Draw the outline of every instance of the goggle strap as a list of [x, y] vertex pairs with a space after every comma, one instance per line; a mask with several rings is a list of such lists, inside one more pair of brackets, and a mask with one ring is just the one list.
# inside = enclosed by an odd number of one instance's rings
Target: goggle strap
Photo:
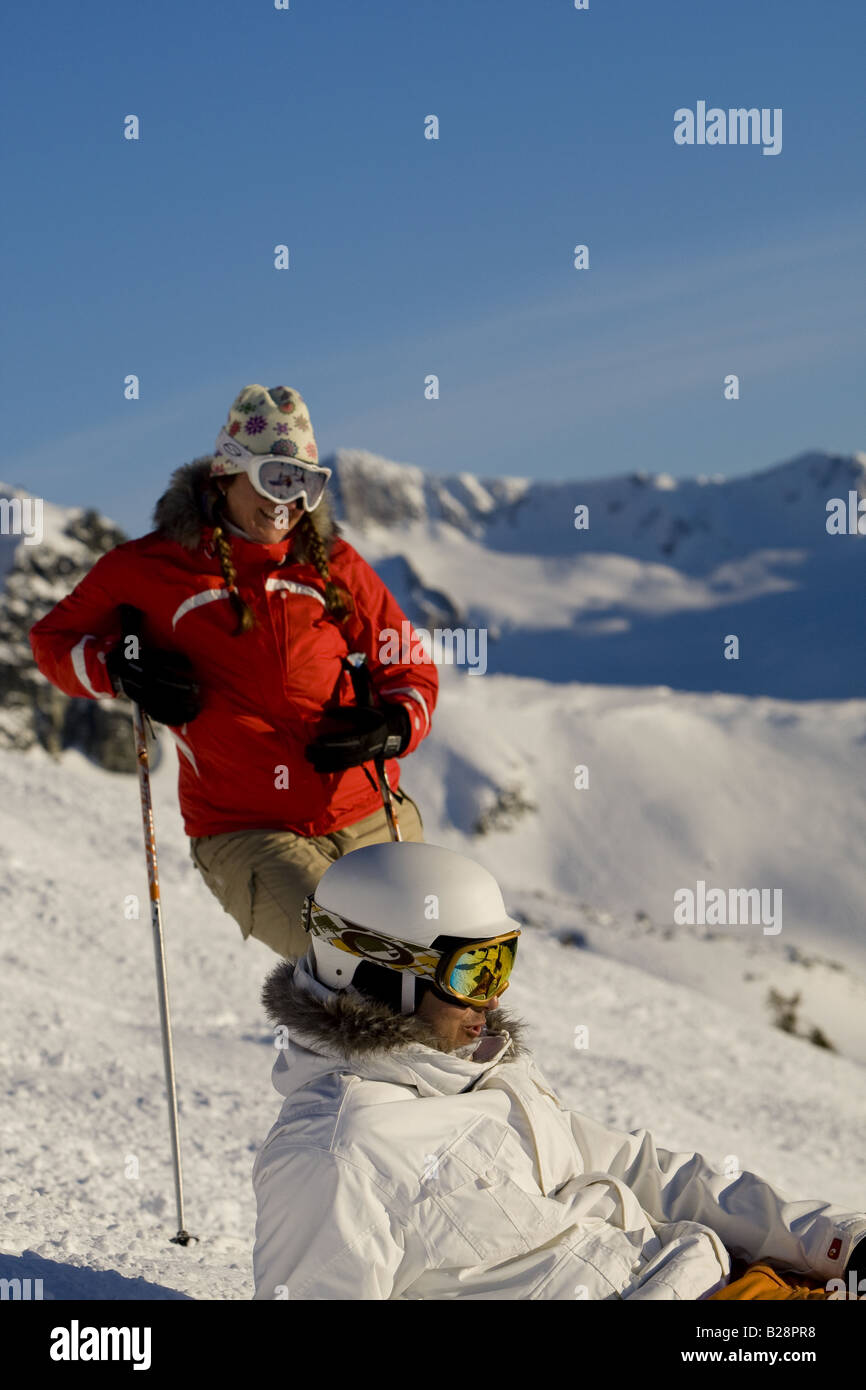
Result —
[[246, 463], [256, 456], [240, 442], [234, 439], [223, 426], [216, 441], [215, 453], [226, 459], [236, 467], [237, 471], [245, 471]]
[[285, 466], [292, 465], [308, 471], [313, 475], [322, 476], [327, 482], [333, 471], [323, 465], [289, 455], [273, 454], [263, 455], [249, 449], [230, 434], [224, 426], [216, 440], [215, 453], [228, 460], [239, 472], [248, 471], [248, 465], [260, 464], [266, 462], [275, 462]]
[[[474, 943], [470, 939], [448, 954], [439, 947], [425, 947], [391, 938], [386, 939], [395, 947], [401, 948], [405, 956], [403, 961], [377, 959], [361, 950], [357, 950], [350, 941], [344, 939], [345, 932], [351, 937], [360, 932], [375, 938], [375, 931], [368, 932], [344, 920], [335, 912], [322, 910], [311, 893], [307, 916], [311, 935], [318, 936], [355, 956], [360, 956], [384, 967], [399, 972], [401, 976], [401, 1012], [414, 1012], [415, 979], [424, 979], [437, 984], [444, 994], [468, 1003], [473, 1001], [467, 996], [457, 995], [445, 986], [461, 955], [476, 951], [483, 946], [489, 948], [517, 938], [521, 933], [515, 931]], [[497, 993], [508, 987], [507, 977]], [[410, 988], [412, 1004], [407, 1007]]]

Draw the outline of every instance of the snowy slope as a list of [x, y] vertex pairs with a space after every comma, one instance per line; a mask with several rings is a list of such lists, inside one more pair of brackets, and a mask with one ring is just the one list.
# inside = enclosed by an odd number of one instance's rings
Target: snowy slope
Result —
[[[569, 1103], [625, 1129], [647, 1124], [666, 1147], [699, 1147], [721, 1169], [732, 1154], [788, 1191], [866, 1208], [860, 1156], [866, 1139], [866, 878], [864, 874], [866, 699], [833, 699], [866, 690], [862, 634], [862, 538], [825, 536], [825, 499], [866, 487], [866, 456], [809, 455], [750, 479], [685, 483], [642, 477], [559, 485], [473, 478], [435, 479], [405, 466], [346, 450], [337, 462], [344, 532], [378, 568], [415, 620], [489, 627], [488, 675], [445, 668], [433, 735], [405, 765], [404, 782], [421, 804], [427, 839], [470, 852], [495, 872], [525, 930], [510, 1004], [527, 1017], [539, 1062]], [[249, 1179], [254, 1153], [279, 1109], [268, 1079], [274, 1054], [257, 997], [271, 954], [241, 938], [191, 868], [174, 796], [175, 752], [169, 747], [154, 781], [181, 1105], [189, 1223], [203, 1243], [183, 1252], [167, 1242], [175, 1224], [136, 780], [104, 772], [78, 754], [0, 751], [0, 950], [4, 995], [0, 1277], [43, 1277], [47, 1297], [249, 1297], [254, 1207]], [[709, 886], [782, 889], [783, 930], [675, 925], [673, 893], [700, 880]], [[795, 1037], [773, 1027], [769, 991], [794, 999]], [[49, 549], [68, 547], [69, 512], [45, 508]], [[741, 662], [721, 661], [722, 636], [742, 635]], [[574, 532], [573, 506], [590, 505], [590, 531]], [[140, 897], [140, 919], [123, 915], [129, 894]], [[575, 1049], [575, 1028], [589, 1028], [589, 1048]], [[802, 1040], [817, 1029], [836, 1052]], [[574, 787], [576, 766], [588, 768], [589, 787]], [[8, 537], [0, 548], [9, 563], [20, 543]]]
[[[255, 942], [247, 943], [200, 883], [188, 859], [175, 799], [172, 754], [153, 779], [179, 1082], [189, 1227], [203, 1239], [185, 1251], [173, 1245], [173, 1201], [137, 792], [134, 779], [106, 773], [73, 752], [56, 762], [36, 749], [0, 755], [0, 837], [4, 846], [0, 924], [5, 1024], [0, 1042], [3, 1075], [0, 1276], [43, 1278], [46, 1298], [249, 1298], [254, 1216], [250, 1177], [252, 1157], [280, 1108], [268, 1080], [274, 1052], [258, 1001], [261, 980], [273, 957]], [[569, 858], [590, 864], [577, 819], [562, 815], [564, 792], [549, 805], [548, 833], [555, 842], [545, 860], [529, 812], [520, 832], [470, 836], [445, 823], [452, 811], [464, 826], [476, 809], [460, 759], [480, 758], [484, 727], [498, 730], [487, 746], [489, 780], [512, 767], [510, 729], [518, 706], [537, 713], [567, 692], [497, 677], [448, 692], [439, 749], [413, 759], [405, 781], [422, 802], [428, 839], [465, 848], [499, 871], [510, 906], [527, 918], [518, 973], [508, 1002], [528, 1019], [538, 1061], [571, 1105], [626, 1129], [646, 1125], [666, 1147], [699, 1147], [720, 1170], [733, 1154], [795, 1196], [816, 1195], [860, 1209], [866, 1207], [861, 1158], [866, 1137], [866, 1069], [851, 1057], [833, 1054], [770, 1027], [759, 999], [741, 999], [743, 972], [756, 970], [786, 989], [818, 972], [828, 1014], [819, 1018], [838, 1045], [855, 1042], [854, 1010], [863, 1011], [864, 991], [852, 973], [785, 961], [786, 931], [763, 947], [732, 939], [669, 942], [647, 923], [594, 908], [590, 879], [571, 892]], [[839, 821], [825, 824], [825, 854], [838, 864], [845, 848]], [[647, 718], [646, 705], [622, 692], [618, 717]], [[139, 895], [142, 915], [136, 922], [123, 915], [129, 894]], [[585, 714], [600, 692], [571, 691]], [[589, 1047], [574, 1048], [576, 1027], [589, 1027]], [[817, 722], [799, 738], [821, 742]]]
[[[752, 927], [730, 928], [741, 936], [758, 934], [779, 953], [791, 945], [843, 961], [866, 976], [866, 873], [863, 850], [866, 839], [866, 701], [799, 703], [731, 696], [551, 684], [506, 677], [474, 677], [442, 667], [443, 684], [433, 734], [414, 755], [407, 775], [448, 836], [464, 837], [502, 789], [512, 788], [538, 811], [523, 813], [517, 832], [474, 838], [475, 852], [507, 881], [567, 895], [594, 908], [631, 916], [641, 912], [660, 928], [674, 924], [674, 892], [703, 880], [710, 886], [782, 889], [782, 929], [775, 937]], [[576, 790], [574, 769], [585, 766], [590, 786]]]

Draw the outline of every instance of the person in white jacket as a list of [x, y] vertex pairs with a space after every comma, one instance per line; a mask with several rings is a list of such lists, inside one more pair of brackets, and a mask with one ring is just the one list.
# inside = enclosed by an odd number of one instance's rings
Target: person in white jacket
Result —
[[311, 948], [296, 962], [281, 962], [268, 977], [262, 996], [280, 1047], [272, 1079], [285, 1100], [279, 1117], [255, 1161], [253, 1180], [258, 1210], [254, 1258], [256, 1300], [590, 1299], [702, 1300], [729, 1284], [733, 1257], [828, 1281], [844, 1275], [858, 1241], [866, 1238], [866, 1217], [820, 1201], [791, 1201], [752, 1172], [724, 1177], [696, 1153], [665, 1151], [646, 1130], [623, 1133], [564, 1107], [522, 1043], [520, 1027], [498, 1004], [514, 962], [520, 926], [507, 915], [496, 880], [464, 855], [427, 843], [391, 842], [360, 848], [329, 866], [305, 908]]

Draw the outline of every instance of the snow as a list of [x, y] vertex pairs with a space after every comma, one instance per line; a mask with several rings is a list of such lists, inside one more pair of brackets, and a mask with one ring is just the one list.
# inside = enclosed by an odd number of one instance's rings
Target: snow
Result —
[[[440, 518], [436, 500], [442, 489], [461, 501], [471, 515], [472, 529], [488, 548], [521, 554], [573, 556], [577, 553], [627, 553], [639, 559], [662, 560], [670, 553], [678, 567], [702, 574], [724, 561], [760, 550], [813, 547], [838, 555], [840, 548], [826, 533], [827, 501], [834, 497], [845, 497], [850, 489], [866, 497], [866, 454], [836, 455], [814, 450], [755, 473], [727, 478], [682, 478], [636, 471], [628, 475], [596, 479], [582, 477], [555, 482], [510, 478], [479, 478], [466, 471], [455, 474], [426, 474], [416, 466], [397, 463], [367, 451], [341, 449], [334, 460], [347, 523], [362, 529], [400, 514], [402, 519], [431, 523]], [[585, 503], [591, 515], [588, 530], [574, 531], [574, 507]]]
[[[828, 538], [824, 529], [826, 498], [866, 489], [866, 455], [807, 454], [752, 477], [682, 480], [663, 474], [550, 484], [461, 473], [437, 477], [361, 450], [340, 450], [335, 481], [346, 536], [383, 574], [415, 622], [438, 610], [489, 635], [486, 675], [444, 666], [432, 735], [403, 766], [403, 784], [420, 803], [427, 839], [471, 854], [495, 873], [524, 929], [509, 1006], [526, 1018], [536, 1058], [567, 1103], [623, 1130], [647, 1126], [664, 1147], [700, 1149], [720, 1171], [734, 1158], [794, 1197], [817, 1197], [866, 1210], [861, 1158], [866, 1138], [866, 947], [863, 925], [866, 720], [861, 538]], [[135, 778], [106, 773], [77, 753], [0, 752], [0, 959], [4, 982], [0, 1277], [42, 1278], [46, 1298], [249, 1298], [255, 1209], [250, 1179], [254, 1156], [280, 1108], [269, 1081], [274, 1049], [258, 996], [274, 957], [224, 914], [192, 868], [176, 802], [176, 755], [165, 733], [154, 793], [181, 1118], [188, 1225], [201, 1244], [176, 1247], [173, 1191], [138, 794]], [[783, 927], [681, 925], [674, 920], [674, 894], [703, 880], [708, 887], [782, 889]], [[85, 547], [63, 533], [71, 511], [44, 504], [45, 546], [82, 564]], [[775, 1027], [770, 995], [794, 1002], [793, 1034]], [[741, 661], [722, 660], [722, 638], [741, 635]], [[23, 540], [0, 537], [0, 575]], [[590, 531], [573, 530], [574, 505], [590, 505]]]
[[[427, 839], [467, 851], [498, 873], [508, 904], [526, 923], [509, 1004], [527, 1020], [536, 1057], [567, 1103], [624, 1129], [647, 1126], [667, 1148], [698, 1148], [721, 1170], [732, 1154], [794, 1197], [817, 1196], [860, 1210], [866, 1205], [860, 1156], [866, 1139], [863, 944], [859, 937], [864, 821], [861, 778], [850, 757], [866, 727], [864, 704], [796, 706], [780, 702], [567, 686], [510, 677], [473, 679], [445, 667], [435, 734], [405, 766], [404, 783], [421, 804]], [[43, 1278], [45, 1297], [249, 1299], [255, 1212], [250, 1175], [255, 1152], [279, 1111], [269, 1078], [275, 1051], [257, 998], [274, 956], [239, 932], [195, 875], [179, 820], [172, 750], [153, 779], [179, 1094], [188, 1226], [201, 1240], [184, 1250], [168, 1242], [176, 1226], [136, 779], [103, 772], [72, 751], [56, 762], [36, 749], [0, 754], [0, 835], [6, 851], [0, 895], [7, 1024], [2, 1036], [3, 1087], [0, 1276]], [[725, 883], [785, 876], [785, 922], [778, 938], [754, 929], [672, 928], [671, 892], [700, 873]], [[829, 1052], [772, 1027], [764, 999], [770, 985], [787, 995], [803, 989], [803, 1022], [820, 1024], [840, 1052]], [[472, 823], [496, 787], [523, 785], [540, 810], [524, 812], [517, 828], [473, 836]], [[578, 760], [591, 765], [590, 790], [574, 790], [571, 769]], [[141, 900], [139, 920], [124, 916], [132, 894]], [[574, 1046], [579, 1026], [589, 1029], [589, 1047]], [[797, 803], [807, 785], [811, 810]]]
[[[489, 631], [488, 669], [499, 674], [614, 685], [668, 685], [684, 690], [778, 696], [797, 700], [866, 696], [866, 647], [859, 641], [866, 537], [827, 535], [827, 501], [853, 491], [866, 498], [866, 456], [809, 453], [754, 475], [711, 481], [636, 473], [626, 477], [553, 483], [482, 479], [467, 487], [468, 474], [434, 477], [361, 451], [342, 450], [336, 458], [344, 535], [375, 565], [394, 567], [395, 558], [407, 560], [423, 586], [442, 595], [462, 623]], [[394, 589], [413, 620], [424, 622], [410, 592]], [[575, 529], [575, 506], [589, 507], [589, 528]], [[724, 657], [727, 635], [739, 637], [739, 659]]]

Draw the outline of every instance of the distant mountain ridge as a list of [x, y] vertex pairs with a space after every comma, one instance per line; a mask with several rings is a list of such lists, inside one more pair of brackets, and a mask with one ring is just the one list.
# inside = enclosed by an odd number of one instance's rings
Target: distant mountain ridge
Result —
[[[613, 478], [542, 482], [521, 478], [481, 478], [469, 472], [438, 476], [359, 450], [340, 450], [333, 460], [332, 492], [343, 531], [380, 573], [415, 624], [428, 627], [472, 626], [485, 634], [487, 671], [553, 680], [804, 698], [844, 698], [866, 694], [863, 610], [866, 593], [866, 537], [827, 535], [826, 504], [831, 497], [866, 496], [866, 456], [809, 452], [764, 471], [743, 477], [681, 480], [641, 472]], [[20, 535], [0, 534], [0, 748], [85, 746], [103, 765], [131, 770], [126, 706], [69, 699], [49, 685], [33, 666], [27, 634], [34, 621], [69, 592], [102, 553], [127, 537], [94, 509], [60, 507], [44, 502], [42, 543], [28, 545]], [[739, 661], [724, 661], [721, 640], [732, 632], [742, 641]], [[574, 529], [575, 506], [588, 507], [588, 528]], [[26, 492], [0, 484], [0, 499], [23, 498]]]
[[[866, 536], [828, 534], [827, 505], [833, 498], [866, 498], [866, 453], [843, 455], [812, 451], [752, 475], [685, 480], [643, 473], [598, 480], [534, 481], [519, 478], [487, 479], [464, 473], [440, 477], [357, 450], [340, 450], [332, 460], [338, 514], [348, 535], [387, 579], [414, 621], [428, 625], [442, 620], [485, 628], [490, 637], [488, 670], [562, 681], [646, 685], [793, 698], [844, 698], [866, 694], [866, 658], [862, 614], [866, 583]], [[722, 645], [729, 634], [741, 643], [738, 660], [725, 660]], [[575, 507], [587, 507], [585, 529], [575, 529]]]
[[[33, 624], [73, 589], [101, 555], [128, 538], [121, 529], [94, 509], [59, 507], [43, 501], [40, 543], [28, 544], [21, 536], [0, 533], [0, 748], [24, 750], [38, 743], [54, 754], [69, 746], [81, 747], [106, 769], [131, 772], [135, 770], [129, 703], [70, 698], [50, 684], [34, 665], [28, 634]], [[30, 494], [0, 483], [0, 499], [20, 499]]]
[[625, 553], [635, 558], [671, 562], [698, 572], [755, 549], [810, 545], [826, 539], [826, 501], [852, 490], [866, 498], [866, 453], [836, 455], [812, 451], [759, 472], [743, 476], [684, 479], [642, 472], [602, 479], [576, 479], [548, 482], [517, 478], [490, 479], [467, 473], [436, 475], [359, 450], [341, 450], [327, 461], [335, 470], [334, 490], [340, 517], [360, 531], [373, 526], [397, 527], [416, 523], [449, 526], [493, 548], [513, 553], [537, 552], [542, 534], [546, 554], [575, 554], [574, 506], [588, 505], [591, 524], [580, 535], [581, 552]]

